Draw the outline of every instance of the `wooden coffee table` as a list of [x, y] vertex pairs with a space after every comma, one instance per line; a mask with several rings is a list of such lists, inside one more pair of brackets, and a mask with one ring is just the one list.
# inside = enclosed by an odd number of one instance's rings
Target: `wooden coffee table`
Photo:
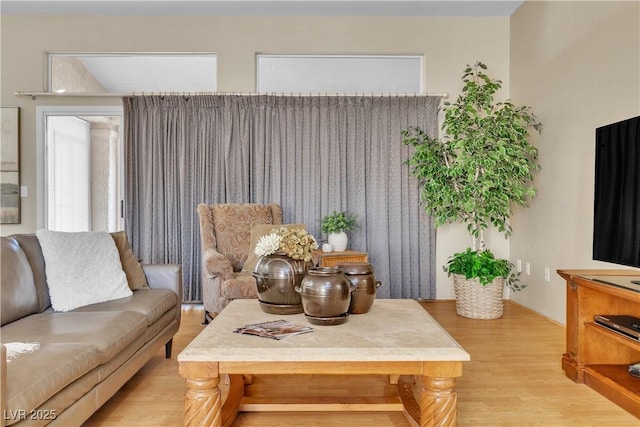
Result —
[[[308, 325], [304, 314], [288, 315], [275, 315], [262, 312], [256, 300], [233, 300], [178, 356], [180, 375], [186, 378], [187, 391], [185, 397], [185, 426], [228, 426], [232, 424], [241, 406], [250, 411], [251, 405], [243, 404], [244, 386], [243, 376], [266, 374], [386, 375], [398, 380], [399, 397], [396, 405], [387, 405], [376, 410], [403, 410], [411, 424], [421, 426], [456, 426], [457, 408], [457, 396], [454, 389], [455, 378], [462, 376], [462, 363], [471, 359], [469, 355], [415, 300], [399, 299], [377, 299], [368, 314], [352, 315], [343, 325], [323, 326], [313, 325], [313, 332], [277, 340], [233, 333], [234, 329], [249, 324], [281, 319]], [[322, 403], [306, 402], [271, 402], [281, 411], [307, 411], [362, 410], [362, 401], [350, 405], [342, 400], [332, 403], [323, 398]], [[226, 401], [222, 402], [219, 385], [221, 375], [229, 375], [230, 383]], [[413, 376], [421, 376], [423, 385], [419, 405], [413, 395]]]

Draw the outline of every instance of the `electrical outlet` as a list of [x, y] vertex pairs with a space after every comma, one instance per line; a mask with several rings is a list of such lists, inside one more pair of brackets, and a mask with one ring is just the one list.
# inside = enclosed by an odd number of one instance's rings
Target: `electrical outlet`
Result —
[[28, 187], [25, 185], [21, 186], [20, 187], [20, 197], [24, 198], [27, 197], [28, 193]]
[[550, 269], [547, 267], [545, 267], [544, 272], [544, 277], [546, 282], [550, 282]]
[[525, 273], [526, 275], [530, 275], [531, 273], [531, 266], [529, 262], [526, 262], [525, 265]]
[[516, 267], [518, 273], [522, 272], [522, 260], [517, 258]]

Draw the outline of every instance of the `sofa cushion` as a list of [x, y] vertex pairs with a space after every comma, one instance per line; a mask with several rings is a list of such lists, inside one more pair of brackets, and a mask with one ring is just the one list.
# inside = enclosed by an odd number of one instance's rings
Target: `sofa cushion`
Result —
[[27, 258], [31, 267], [38, 296], [39, 312], [45, 311], [51, 305], [48, 286], [46, 280], [45, 267], [45, 263], [40, 244], [35, 234], [18, 234], [11, 236], [19, 243]]
[[147, 328], [146, 335], [146, 340], [147, 342], [152, 340], [166, 328], [172, 324], [176, 325], [176, 329], [179, 326], [176, 320], [176, 316], [177, 308], [175, 307], [166, 313], [159, 319]]
[[[85, 393], [98, 383], [99, 379], [98, 373], [95, 369], [99, 364], [99, 357], [97, 348], [89, 343], [81, 343], [46, 343], [37, 351], [22, 355], [7, 365], [7, 412], [11, 414], [19, 410], [29, 411], [37, 408], [68, 385], [83, 377], [81, 393]], [[9, 419], [8, 425], [12, 424]]]
[[127, 284], [126, 276], [123, 271], [116, 245], [110, 235], [105, 232], [76, 232], [72, 233], [47, 230], [38, 230], [36, 234], [40, 242], [45, 260], [47, 280], [53, 309], [57, 311], [67, 311], [86, 305], [126, 297], [132, 294]]
[[[105, 363], [145, 332], [147, 325], [147, 318], [143, 315], [132, 311], [96, 312], [69, 312], [63, 313], [50, 311], [29, 316], [20, 320], [3, 326], [1, 330], [2, 342], [40, 342], [40, 353], [48, 344], [57, 343], [81, 343], [90, 345], [96, 350], [99, 364]], [[17, 360], [32, 355], [30, 353], [20, 356]]]
[[125, 272], [129, 288], [132, 290], [149, 287], [148, 286], [147, 280], [142, 266], [134, 254], [125, 232], [123, 231], [110, 233], [110, 234], [114, 241], [118, 250], [123, 271]]
[[177, 299], [176, 294], [172, 291], [164, 289], [140, 289], [133, 292], [131, 297], [85, 306], [74, 310], [74, 312], [116, 311], [130, 311], [139, 313], [146, 317], [147, 325], [151, 325], [155, 322], [167, 312], [176, 307], [177, 303]]
[[267, 206], [254, 204], [222, 204], [213, 206], [213, 216], [215, 235], [218, 252], [228, 256], [234, 268], [234, 271], [240, 271], [248, 256], [251, 228], [253, 223], [272, 224], [273, 220], [271, 206]]
[[29, 315], [39, 312], [38, 298], [33, 276], [29, 262], [25, 254], [16, 240], [10, 237], [2, 237], [1, 246], [2, 255], [0, 269], [1, 282], [0, 315], [1, 324], [4, 325]]

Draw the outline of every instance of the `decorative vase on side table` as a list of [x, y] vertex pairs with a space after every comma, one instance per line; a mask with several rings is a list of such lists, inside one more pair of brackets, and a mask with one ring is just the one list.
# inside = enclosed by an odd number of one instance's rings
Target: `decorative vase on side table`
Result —
[[334, 212], [323, 217], [321, 221], [321, 230], [328, 235], [328, 242], [332, 247], [334, 252], [341, 252], [345, 251], [348, 245], [348, 236], [345, 232], [355, 229], [357, 226], [356, 216], [345, 211], [341, 212], [333, 211]]
[[342, 252], [346, 250], [348, 243], [348, 235], [343, 231], [328, 234], [328, 242], [332, 247], [334, 252]]

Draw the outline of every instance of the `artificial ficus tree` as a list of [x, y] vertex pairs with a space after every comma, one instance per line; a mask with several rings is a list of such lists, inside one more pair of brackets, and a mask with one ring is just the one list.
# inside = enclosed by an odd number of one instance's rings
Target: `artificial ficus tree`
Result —
[[528, 142], [530, 129], [540, 132], [542, 127], [529, 107], [515, 105], [509, 101], [495, 101], [494, 96], [502, 85], [501, 81], [492, 79], [484, 72], [487, 68], [483, 63], [478, 62], [464, 70], [463, 77], [464, 87], [455, 102], [445, 102], [441, 110], [444, 114], [441, 137], [431, 137], [420, 128], [411, 128], [402, 132], [404, 143], [413, 147], [414, 151], [408, 162], [421, 185], [421, 198], [428, 214], [432, 216], [436, 227], [453, 222], [465, 223], [472, 240], [473, 250], [485, 251], [484, 230], [491, 225], [508, 237], [512, 231], [509, 222], [512, 205], [527, 206], [529, 199], [537, 193], [531, 181], [540, 168], [537, 162], [538, 150]]

